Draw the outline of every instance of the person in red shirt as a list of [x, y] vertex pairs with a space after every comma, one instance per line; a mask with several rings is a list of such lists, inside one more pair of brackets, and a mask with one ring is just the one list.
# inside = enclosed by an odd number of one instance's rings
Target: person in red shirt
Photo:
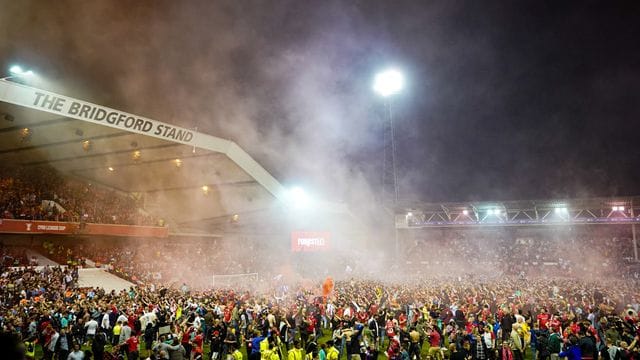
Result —
[[369, 315], [372, 317], [377, 315], [378, 311], [378, 305], [376, 305], [375, 303], [371, 305], [369, 309]]
[[223, 321], [227, 324], [229, 324], [231, 320], [231, 317], [233, 308], [233, 304], [229, 304], [229, 305], [225, 307], [224, 311], [224, 315]]
[[191, 358], [195, 360], [200, 359], [202, 358], [203, 350], [203, 345], [204, 337], [202, 333], [201, 329], [197, 329], [196, 334], [192, 342], [193, 347], [192, 350], [192, 356]]
[[542, 308], [540, 314], [537, 315], [537, 319], [538, 325], [541, 330], [548, 330], [547, 324], [549, 320], [549, 315], [546, 308]]
[[357, 315], [358, 321], [363, 324], [366, 324], [368, 319], [368, 313], [363, 310], [362, 310], [357, 313]]
[[430, 348], [429, 346], [428, 354], [431, 359], [443, 359], [442, 353], [443, 354], [440, 347], [441, 337], [440, 333], [431, 326], [430, 326], [428, 332], [427, 330], [427, 335], [429, 339]]
[[190, 355], [192, 347], [191, 342], [191, 336], [194, 331], [195, 331], [193, 327], [194, 326], [189, 326], [183, 333], [181, 341], [182, 346], [185, 348], [185, 353]]
[[407, 317], [405, 313], [403, 312], [399, 315], [398, 319], [399, 325], [401, 329], [404, 329], [407, 325]]
[[388, 320], [387, 321], [385, 327], [387, 336], [392, 339], [395, 335], [395, 329], [393, 321], [390, 319]]
[[133, 335], [126, 340], [125, 345], [127, 346], [128, 354], [128, 360], [137, 360], [139, 355], [138, 350], [139, 340], [137, 335]]
[[552, 316], [550, 320], [549, 320], [547, 324], [549, 328], [555, 332], [557, 331], [560, 332], [561, 330], [561, 323], [557, 317], [556, 316]]
[[135, 325], [136, 319], [137, 321], [137, 317], [132, 310], [128, 316], [127, 321], [127, 322], [129, 326], [132, 330], [132, 333], [135, 333], [136, 335], [140, 335], [139, 334], [140, 329], [136, 329]]

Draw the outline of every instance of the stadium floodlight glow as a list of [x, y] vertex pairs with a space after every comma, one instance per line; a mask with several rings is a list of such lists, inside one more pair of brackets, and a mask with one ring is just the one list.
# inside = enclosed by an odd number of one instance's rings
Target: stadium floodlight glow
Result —
[[10, 76], [2, 78], [0, 80], [5, 80], [16, 77], [23, 77], [21, 78], [29, 77], [35, 75], [35, 73], [31, 70], [27, 70], [25, 71], [21, 66], [17, 65], [12, 65], [9, 69]]
[[465, 210], [462, 211], [463, 215], [465, 215], [465, 216], [469, 214], [469, 211], [465, 209]]
[[413, 215], [413, 213], [412, 212], [408, 212], [407, 215], [407, 217], [412, 217]]
[[293, 208], [300, 209], [304, 209], [310, 206], [312, 201], [311, 198], [303, 188], [295, 186], [290, 189], [287, 194], [287, 201], [289, 205]]
[[554, 210], [556, 214], [560, 214], [567, 213], [567, 211], [568, 211], [566, 207], [558, 207], [554, 209]]
[[23, 71], [21, 67], [17, 65], [14, 65], [9, 69], [10, 73], [18, 75], [23, 73]]
[[389, 69], [377, 74], [374, 79], [373, 90], [377, 93], [383, 97], [388, 97], [392, 95], [396, 94], [402, 90], [405, 82], [403, 74], [399, 71], [395, 69]]
[[618, 211], [619, 209], [619, 207], [617, 206], [613, 206], [612, 209], [612, 211]]

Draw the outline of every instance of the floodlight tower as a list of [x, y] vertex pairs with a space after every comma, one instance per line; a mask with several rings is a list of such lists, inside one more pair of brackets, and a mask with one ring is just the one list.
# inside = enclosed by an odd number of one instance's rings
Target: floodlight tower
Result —
[[389, 69], [377, 74], [374, 79], [373, 90], [385, 100], [385, 118], [383, 129], [384, 152], [383, 163], [383, 191], [382, 198], [383, 206], [387, 207], [393, 217], [393, 221], [395, 241], [395, 250], [396, 260], [399, 256], [399, 249], [398, 232], [395, 221], [395, 210], [398, 203], [398, 198], [399, 192], [397, 179], [396, 158], [396, 149], [392, 107], [390, 101], [392, 96], [397, 94], [404, 88], [404, 77], [402, 73], [395, 69]]
[[384, 137], [383, 180], [383, 205], [393, 208], [397, 205], [398, 199], [398, 189], [396, 165], [396, 148], [391, 101], [391, 97], [401, 91], [404, 86], [404, 76], [398, 70], [390, 69], [379, 73], [375, 76], [373, 88], [376, 93], [384, 98], [385, 102], [385, 108]]

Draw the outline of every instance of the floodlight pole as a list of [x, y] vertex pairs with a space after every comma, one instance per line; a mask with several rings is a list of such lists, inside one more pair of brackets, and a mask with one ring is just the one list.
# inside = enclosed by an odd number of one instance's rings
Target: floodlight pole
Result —
[[395, 213], [398, 202], [399, 192], [397, 178], [396, 153], [395, 134], [393, 123], [393, 116], [391, 102], [390, 98], [386, 98], [384, 106], [385, 108], [384, 131], [384, 147], [383, 170], [383, 202], [389, 209], [393, 218], [395, 249], [395, 257], [399, 260], [399, 245], [398, 232], [395, 219]]
[[[632, 225], [632, 239], [633, 243], [634, 259], [637, 263], [638, 259], [638, 253], [637, 234], [635, 221]], [[630, 210], [630, 214], [632, 219], [635, 219], [634, 209], [634, 205], [632, 201], [631, 203]]]

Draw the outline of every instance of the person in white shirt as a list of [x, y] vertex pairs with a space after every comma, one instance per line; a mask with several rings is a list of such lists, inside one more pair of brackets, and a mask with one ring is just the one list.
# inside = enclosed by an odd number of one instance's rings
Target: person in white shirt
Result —
[[118, 316], [117, 321], [117, 322], [128, 323], [128, 319], [126, 315], [124, 314], [126, 313], [122, 313]]
[[53, 329], [53, 333], [48, 343], [45, 344], [45, 358], [50, 359], [52, 358], [54, 353], [55, 353], [57, 343], [59, 338], [59, 333]]
[[92, 319], [85, 324], [86, 334], [88, 339], [93, 339], [95, 336], [99, 325], [97, 321], [93, 319]]
[[108, 330], [111, 328], [109, 318], [109, 316], [111, 312], [111, 310], [107, 310], [107, 312], [103, 315], [101, 323], [101, 328], [107, 330]]
[[[80, 345], [76, 343], [75, 345], [74, 343], [74, 351], [70, 353], [69, 354], [66, 360], [84, 360], [85, 356], [84, 352], [81, 350], [80, 349]], [[64, 359], [60, 359], [58, 360], [62, 360]]]
[[492, 350], [494, 347], [494, 341], [492, 337], [491, 327], [489, 326], [485, 326], [484, 333], [482, 334], [483, 340], [488, 350]]
[[122, 327], [120, 331], [119, 342], [119, 344], [124, 344], [131, 336], [132, 331], [127, 322], [123, 323]]

